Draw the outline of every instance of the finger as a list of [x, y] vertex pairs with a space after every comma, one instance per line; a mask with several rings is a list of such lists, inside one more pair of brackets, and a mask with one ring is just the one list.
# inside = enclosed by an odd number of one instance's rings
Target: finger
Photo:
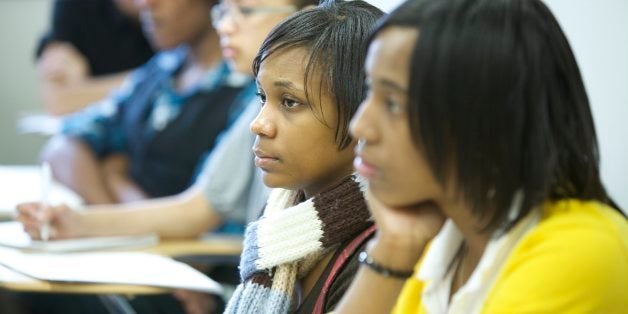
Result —
[[38, 202], [28, 202], [26, 203], [21, 203], [16, 206], [16, 207], [18, 211], [24, 211], [28, 212], [29, 211], [36, 210], [42, 205]]
[[39, 207], [40, 207], [39, 203], [25, 203], [23, 204], [19, 204], [16, 208], [16, 214], [17, 218], [27, 219], [38, 219], [39, 213]]
[[15, 218], [15, 220], [19, 222], [23, 225], [36, 225], [40, 224], [40, 221], [37, 219], [31, 216], [23, 215], [17, 215]]
[[29, 226], [25, 226], [24, 229], [24, 231], [28, 234], [31, 239], [36, 240], [40, 240], [41, 238], [40, 233], [40, 229], [35, 227]]

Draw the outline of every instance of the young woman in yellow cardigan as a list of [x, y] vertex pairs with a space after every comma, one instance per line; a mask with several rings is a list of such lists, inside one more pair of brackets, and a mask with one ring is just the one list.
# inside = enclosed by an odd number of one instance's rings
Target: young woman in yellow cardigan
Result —
[[352, 121], [351, 132], [359, 141], [354, 166], [370, 183], [370, 206], [379, 231], [361, 255], [362, 268], [336, 312], [342, 313], [388, 313], [394, 308], [395, 313], [619, 313], [628, 310], [628, 224], [625, 217], [609, 197], [601, 182], [598, 164], [599, 157], [593, 121], [581, 75], [567, 40], [552, 13], [540, 0], [425, 0], [406, 2], [382, 22], [372, 38], [366, 63], [367, 81], [371, 90]]

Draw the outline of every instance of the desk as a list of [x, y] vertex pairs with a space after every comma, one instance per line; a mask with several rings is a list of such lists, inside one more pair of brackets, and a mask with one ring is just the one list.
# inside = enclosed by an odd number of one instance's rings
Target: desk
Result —
[[[43, 281], [22, 275], [0, 265], [0, 288], [18, 292], [74, 293], [79, 294], [119, 294], [123, 295], [146, 294], [155, 294], [168, 292], [170, 289], [144, 286], [108, 284], [67, 283]], [[223, 262], [226, 258], [230, 261], [236, 261], [239, 257], [242, 247], [242, 238], [235, 237], [209, 236], [200, 240], [183, 240], [165, 241], [153, 247], [143, 249], [139, 251], [159, 254], [185, 260], [190, 259], [207, 263], [216, 263]]]

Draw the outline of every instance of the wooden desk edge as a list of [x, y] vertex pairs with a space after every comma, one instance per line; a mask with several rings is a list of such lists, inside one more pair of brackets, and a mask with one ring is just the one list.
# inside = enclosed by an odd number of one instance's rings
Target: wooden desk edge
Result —
[[0, 282], [0, 288], [16, 292], [32, 292], [55, 293], [84, 294], [109, 294], [136, 295], [140, 294], [144, 295], [166, 293], [173, 289], [135, 285], [109, 284], [70, 283], [52, 282], [33, 279], [33, 281], [23, 282]]

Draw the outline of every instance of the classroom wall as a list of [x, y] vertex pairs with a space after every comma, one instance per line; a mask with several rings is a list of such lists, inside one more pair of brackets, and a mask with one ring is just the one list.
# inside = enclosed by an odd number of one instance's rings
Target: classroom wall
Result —
[[611, 196], [628, 212], [628, 17], [628, 1], [624, 0], [547, 0], [547, 4], [557, 16], [559, 22], [564, 29], [571, 44], [579, 64], [592, 107], [600, 148], [602, 177]]
[[[628, 209], [628, 49], [628, 0], [545, 0], [557, 16], [571, 43], [582, 71], [591, 102], [600, 141], [602, 176], [611, 194], [624, 208]], [[36, 39], [46, 27], [51, 0], [0, 0], [0, 164], [28, 164], [35, 163], [37, 154], [44, 139], [37, 135], [19, 135], [16, 130], [16, 119], [26, 113], [37, 112], [40, 108], [35, 81], [36, 75], [33, 62], [33, 51]], [[370, 2], [388, 11], [402, 1], [396, 0], [371, 0]]]
[[41, 110], [35, 81], [36, 77], [33, 55], [36, 40], [46, 27], [51, 0], [0, 0], [0, 164], [31, 164], [36, 162], [38, 152], [44, 140], [43, 136], [35, 135], [19, 135], [16, 128], [17, 119], [24, 114], [37, 112]]

